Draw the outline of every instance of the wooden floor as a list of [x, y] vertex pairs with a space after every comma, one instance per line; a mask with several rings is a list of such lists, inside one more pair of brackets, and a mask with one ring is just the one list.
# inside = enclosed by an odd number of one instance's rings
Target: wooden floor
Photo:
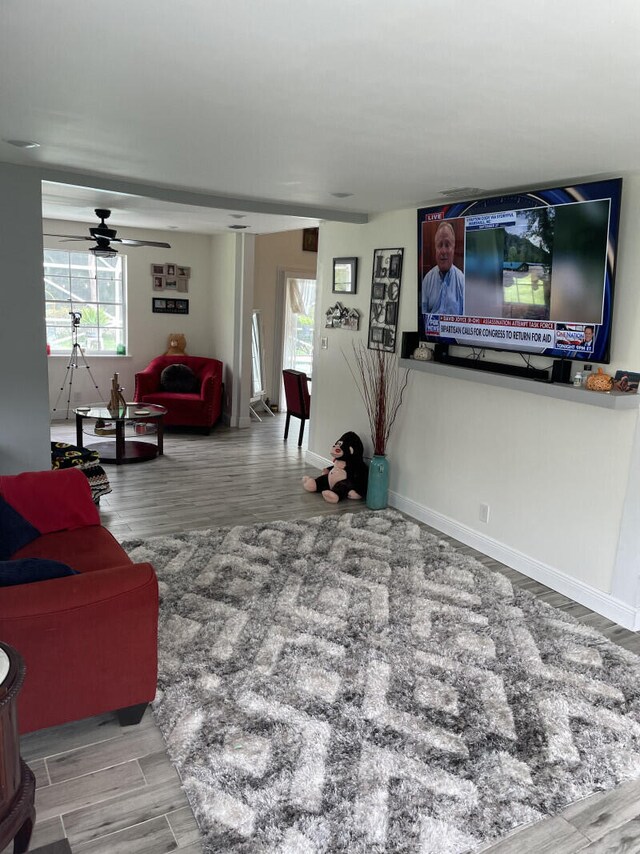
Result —
[[[73, 854], [163, 854], [170, 851], [193, 854], [202, 850], [196, 825], [150, 711], [139, 726], [122, 730], [110, 714], [27, 735], [22, 740], [22, 754], [37, 776], [37, 820], [32, 843], [32, 850], [68, 836]], [[283, 444], [283, 416], [278, 416], [241, 431], [217, 427], [209, 436], [170, 432], [165, 439], [165, 456], [149, 462], [106, 468], [114, 491], [101, 499], [102, 522], [120, 539], [220, 525], [249, 524], [261, 520], [293, 518], [363, 509], [363, 502], [344, 502], [335, 506], [324, 503], [320, 496], [303, 492], [299, 479], [314, 470], [304, 462], [304, 449], [297, 449], [295, 424], [288, 442]], [[521, 830], [489, 849], [490, 854], [606, 854], [640, 854], [640, 781], [571, 806], [562, 815]], [[443, 536], [456, 547], [509, 577], [514, 585], [522, 587], [601, 632], [615, 642], [640, 654], [640, 637], [464, 545]], [[70, 421], [53, 425], [52, 439], [75, 443], [75, 428]]]

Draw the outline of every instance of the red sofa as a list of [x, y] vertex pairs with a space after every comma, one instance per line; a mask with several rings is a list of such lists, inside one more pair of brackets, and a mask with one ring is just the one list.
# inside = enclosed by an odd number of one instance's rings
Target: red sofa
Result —
[[[187, 426], [202, 427], [207, 433], [220, 417], [222, 410], [223, 380], [223, 363], [215, 359], [184, 355], [167, 355], [154, 358], [144, 371], [136, 373], [134, 402], [162, 405], [168, 410], [163, 422], [167, 426]], [[172, 364], [188, 365], [200, 381], [200, 391], [195, 393], [170, 392], [161, 390], [161, 376], [163, 369]]]
[[26, 677], [18, 702], [19, 729], [23, 733], [115, 710], [122, 724], [137, 723], [156, 692], [157, 650], [158, 586], [154, 568], [148, 563], [134, 564], [100, 520], [86, 476], [77, 468], [0, 477], [0, 499], [5, 510], [8, 505], [42, 533], [12, 554], [4, 566], [24, 557], [61, 561], [79, 574], [31, 583], [20, 583], [0, 588], [0, 638], [21, 653], [26, 665]]

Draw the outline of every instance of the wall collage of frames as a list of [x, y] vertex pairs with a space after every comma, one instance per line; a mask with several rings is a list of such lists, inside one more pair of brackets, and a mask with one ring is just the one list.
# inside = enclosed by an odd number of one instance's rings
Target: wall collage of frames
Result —
[[400, 248], [374, 250], [369, 328], [368, 345], [369, 349], [374, 349], [394, 352], [396, 347], [399, 301], [404, 249]]

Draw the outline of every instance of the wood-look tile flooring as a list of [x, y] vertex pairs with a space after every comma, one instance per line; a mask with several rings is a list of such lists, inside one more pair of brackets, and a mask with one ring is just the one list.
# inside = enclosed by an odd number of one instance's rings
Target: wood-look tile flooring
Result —
[[[166, 755], [162, 739], [149, 709], [139, 727], [121, 729], [109, 714], [23, 736], [21, 750], [37, 778], [37, 819], [31, 849], [68, 837], [73, 854], [163, 854], [170, 851], [191, 854], [202, 851], [198, 829], [175, 772]], [[362, 502], [346, 502], [333, 506], [302, 490], [299, 478], [314, 471], [304, 460], [304, 450], [297, 449], [295, 424], [287, 444], [282, 441], [284, 422], [282, 415], [240, 431], [217, 426], [209, 436], [169, 432], [165, 439], [165, 457], [139, 464], [106, 467], [114, 491], [101, 499], [102, 522], [120, 539], [222, 525], [249, 524], [262, 520], [304, 517], [362, 509]], [[519, 831], [487, 850], [487, 854], [640, 854], [640, 781], [626, 784], [611, 793], [599, 794], [572, 806], [560, 815]], [[640, 654], [640, 637], [474, 550], [440, 534], [454, 546], [508, 576], [512, 582], [604, 633], [609, 639]], [[71, 421], [52, 425], [52, 439], [75, 443], [75, 430]]]

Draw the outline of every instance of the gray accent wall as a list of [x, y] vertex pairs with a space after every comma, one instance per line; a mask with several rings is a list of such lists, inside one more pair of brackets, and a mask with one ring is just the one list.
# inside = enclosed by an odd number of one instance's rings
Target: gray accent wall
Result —
[[42, 269], [43, 250], [40, 176], [32, 169], [0, 163], [0, 275], [2, 283], [0, 309], [2, 331], [0, 345], [0, 474], [11, 474], [26, 470], [50, 469], [51, 463], [49, 417], [49, 402]]

